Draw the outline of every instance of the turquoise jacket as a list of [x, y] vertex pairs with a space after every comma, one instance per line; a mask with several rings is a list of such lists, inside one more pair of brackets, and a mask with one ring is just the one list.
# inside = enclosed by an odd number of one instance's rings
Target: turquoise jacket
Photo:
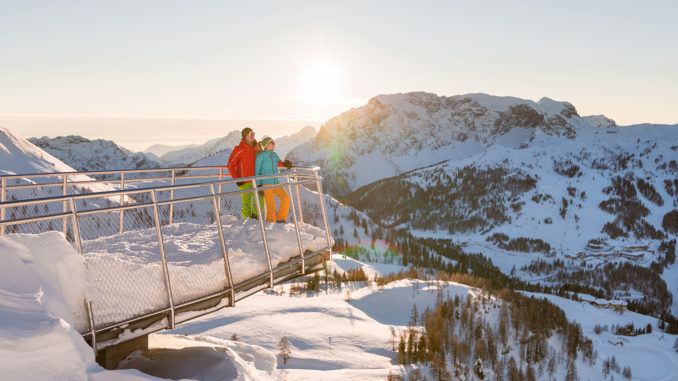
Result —
[[[276, 152], [269, 150], [265, 150], [257, 154], [255, 165], [255, 175], [266, 175], [279, 174], [278, 167], [283, 165], [283, 163]], [[257, 180], [257, 186], [275, 184], [279, 184], [279, 181], [277, 177], [267, 179]]]

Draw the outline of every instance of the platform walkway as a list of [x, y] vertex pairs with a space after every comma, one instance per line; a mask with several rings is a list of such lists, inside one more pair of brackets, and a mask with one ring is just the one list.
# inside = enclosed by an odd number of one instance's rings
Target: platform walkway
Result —
[[[277, 175], [292, 201], [288, 223], [274, 223], [240, 217], [241, 193], [261, 190], [239, 191], [223, 167], [201, 167], [144, 170], [35, 174], [0, 176], [0, 236], [19, 234], [45, 234], [49, 231], [59, 231], [84, 258], [92, 288], [78, 310], [73, 312], [75, 327], [99, 354], [107, 348], [134, 341], [158, 330], [173, 329], [176, 325], [223, 308], [235, 306], [237, 301], [261, 290], [322, 269], [325, 261], [331, 258], [332, 238], [322, 197], [322, 186], [317, 167], [297, 167]], [[264, 214], [256, 196], [259, 215]]]

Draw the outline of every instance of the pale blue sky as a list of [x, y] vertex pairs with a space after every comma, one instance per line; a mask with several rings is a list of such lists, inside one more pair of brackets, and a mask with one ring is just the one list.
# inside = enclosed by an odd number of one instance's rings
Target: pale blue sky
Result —
[[[477, 92], [537, 100], [544, 96], [573, 103], [581, 115], [604, 114], [622, 125], [645, 122], [678, 124], [678, 6], [672, 1], [301, 1], [62, 1], [0, 0], [0, 124], [25, 136], [79, 134], [92, 138], [115, 138], [116, 134], [139, 134], [139, 124], [124, 122], [141, 118], [190, 119], [217, 119], [210, 128], [194, 127], [186, 138], [187, 143], [220, 135], [218, 119], [272, 121], [259, 123], [262, 132], [277, 135], [291, 133], [309, 123], [319, 126], [328, 119], [379, 94], [423, 90], [445, 96]], [[119, 117], [119, 126], [100, 128], [81, 121], [67, 128], [53, 120], [86, 116], [96, 118]], [[170, 132], [155, 120], [143, 132], [158, 136], [159, 130], [181, 141], [184, 129], [175, 125]], [[288, 122], [281, 124], [276, 120], [299, 120], [299, 128]]]

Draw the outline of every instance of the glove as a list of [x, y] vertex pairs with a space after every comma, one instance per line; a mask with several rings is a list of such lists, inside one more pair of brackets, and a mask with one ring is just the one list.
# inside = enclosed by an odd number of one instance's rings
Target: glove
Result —
[[236, 182], [237, 186], [240, 187], [246, 184], [246, 182]]
[[287, 169], [290, 169], [293, 165], [291, 161], [289, 160], [285, 160], [283, 164]]

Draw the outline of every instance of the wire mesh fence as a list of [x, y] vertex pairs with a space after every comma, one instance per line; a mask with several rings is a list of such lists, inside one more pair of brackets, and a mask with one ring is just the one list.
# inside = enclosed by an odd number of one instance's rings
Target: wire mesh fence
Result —
[[[230, 285], [224, 254], [219, 236], [215, 205], [210, 197], [198, 200], [180, 202], [173, 204], [174, 215], [172, 224], [166, 223], [161, 228], [171, 285], [175, 303], [182, 303], [218, 291], [227, 289]], [[161, 221], [169, 221], [170, 205], [163, 205], [159, 208]]]
[[[242, 195], [224, 195], [219, 198], [220, 214], [225, 247], [228, 257], [234, 285], [255, 276], [265, 273], [269, 270], [268, 260], [263, 247], [263, 237], [258, 219], [242, 218]], [[252, 250], [252, 246], [258, 246], [260, 250]]]
[[92, 311], [97, 328], [155, 311], [169, 306], [169, 292], [165, 284], [159, 240], [153, 221], [153, 205], [130, 210], [125, 213], [125, 225], [128, 229], [119, 233], [119, 224], [105, 224], [106, 221], [119, 221], [119, 212], [108, 212], [78, 217], [78, 225], [82, 239], [82, 253], [87, 264], [90, 280], [95, 287], [96, 293]]

